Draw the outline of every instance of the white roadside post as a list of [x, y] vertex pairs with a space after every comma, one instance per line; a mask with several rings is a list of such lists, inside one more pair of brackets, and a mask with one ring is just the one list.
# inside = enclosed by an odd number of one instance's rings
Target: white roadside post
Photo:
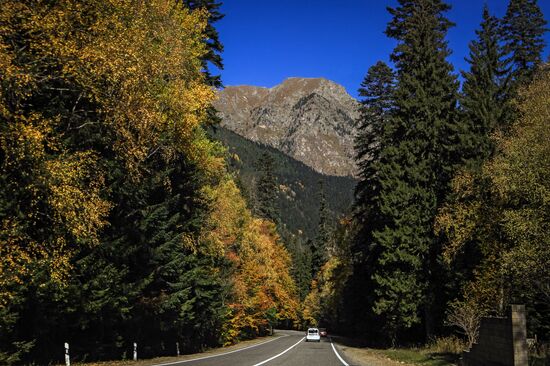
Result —
[[65, 352], [65, 362], [66, 366], [70, 366], [69, 346], [69, 345], [66, 341], [64, 344]]
[[137, 361], [137, 343], [134, 342], [133, 345], [134, 346], [133, 359], [135, 361]]
[[180, 356], [179, 342], [176, 342], [176, 346], [177, 356]]

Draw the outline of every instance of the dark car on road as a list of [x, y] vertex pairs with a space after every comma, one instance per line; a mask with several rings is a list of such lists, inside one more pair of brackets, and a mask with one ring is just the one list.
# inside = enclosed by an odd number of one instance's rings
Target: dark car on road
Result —
[[328, 335], [326, 328], [317, 328], [319, 329], [319, 333], [321, 337], [327, 337], [327, 333]]

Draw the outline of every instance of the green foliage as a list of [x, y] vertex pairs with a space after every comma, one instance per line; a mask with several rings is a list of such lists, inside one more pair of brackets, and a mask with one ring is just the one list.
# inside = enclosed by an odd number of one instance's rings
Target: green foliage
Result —
[[[329, 238], [326, 246], [327, 254], [327, 259], [325, 264], [321, 268], [317, 276], [312, 293], [308, 296], [315, 297], [319, 307], [317, 311], [317, 324], [328, 327], [335, 332], [342, 331], [342, 324], [346, 322], [341, 318], [346, 315], [344, 311], [346, 298], [344, 297], [345, 285], [353, 269], [352, 262], [352, 257], [350, 245], [356, 233], [356, 226], [352, 220], [345, 218], [337, 223]], [[304, 308], [304, 314], [309, 310], [309, 314], [315, 312]]]
[[394, 93], [393, 110], [384, 127], [384, 138], [381, 143], [380, 160], [376, 173], [380, 182], [379, 209], [378, 214], [383, 225], [370, 228], [370, 222], [365, 223], [367, 230], [371, 231], [372, 242], [367, 245], [366, 257], [375, 256], [367, 270], [372, 283], [365, 288], [372, 288], [372, 310], [382, 317], [385, 331], [391, 340], [395, 341], [399, 330], [410, 328], [422, 319], [429, 335], [433, 330], [433, 319], [436, 315], [433, 301], [440, 296], [441, 279], [437, 274], [437, 264], [438, 243], [433, 234], [432, 227], [437, 208], [445, 197], [448, 182], [460, 160], [459, 124], [455, 113], [457, 83], [450, 64], [445, 60], [449, 53], [445, 40], [445, 34], [452, 23], [442, 15], [450, 7], [442, 1], [415, 1], [401, 0], [397, 8], [388, 9], [393, 17], [385, 33], [399, 42], [391, 57], [397, 68], [397, 86]]
[[279, 222], [279, 214], [276, 206], [277, 190], [277, 182], [274, 173], [275, 169], [276, 169], [274, 160], [269, 153], [264, 152], [259, 158], [256, 164], [257, 170], [259, 174], [256, 186], [256, 203], [252, 206], [255, 208], [255, 212], [258, 216], [275, 222]]
[[549, 209], [547, 204], [550, 141], [547, 120], [548, 112], [549, 74], [545, 67], [530, 86], [521, 92], [519, 107], [522, 116], [512, 127], [508, 135], [497, 138], [498, 153], [491, 159], [485, 162], [480, 173], [476, 175], [466, 171], [456, 177], [453, 185], [456, 198], [443, 208], [438, 217], [437, 227], [450, 238], [444, 254], [451, 264], [469, 247], [474, 245], [479, 248], [480, 258], [463, 289], [463, 297], [475, 303], [477, 307], [498, 314], [503, 314], [508, 303], [515, 302], [526, 303], [530, 316], [530, 331], [538, 334], [539, 338], [548, 339], [548, 291], [550, 260], [547, 227]]
[[394, 74], [390, 67], [380, 61], [370, 67], [358, 91], [361, 98], [360, 118], [357, 122], [359, 132], [355, 141], [356, 161], [359, 167], [359, 174], [360, 180], [355, 189], [355, 195], [354, 210], [358, 220], [368, 223], [372, 227], [378, 218], [368, 215], [376, 212], [375, 207], [380, 190], [380, 184], [378, 180], [377, 167], [380, 161], [380, 154], [383, 147], [387, 143], [384, 139], [384, 128], [392, 110], [393, 96], [395, 85]]
[[505, 51], [509, 56], [512, 68], [511, 73], [511, 78], [513, 82], [513, 89], [515, 93], [520, 85], [528, 83], [531, 79], [535, 70], [542, 60], [542, 52], [545, 46], [544, 35], [547, 31], [546, 27], [547, 23], [537, 3], [537, 0], [510, 0], [505, 16], [502, 20], [501, 33], [501, 38], [505, 43]]
[[212, 137], [222, 142], [228, 149], [229, 168], [237, 173], [238, 180], [244, 193], [248, 197], [249, 205], [253, 208], [256, 200], [255, 193], [255, 187], [259, 178], [257, 167], [257, 160], [266, 150], [274, 160], [274, 174], [278, 184], [276, 205], [279, 210], [281, 221], [287, 232], [301, 237], [300, 241], [304, 243], [309, 239], [315, 238], [317, 234], [317, 219], [319, 212], [319, 200], [317, 195], [319, 180], [323, 180], [323, 184], [327, 201], [327, 208], [332, 220], [349, 209], [352, 203], [353, 197], [352, 192], [356, 181], [349, 177], [326, 176], [318, 173], [302, 163], [297, 161], [273, 148], [250, 141], [222, 127], [217, 127], [209, 132]]
[[21, 361], [22, 356], [28, 353], [34, 347], [34, 342], [14, 342], [11, 349], [7, 352], [0, 352], [0, 361], [2, 364], [9, 365], [16, 364]]
[[292, 276], [296, 283], [298, 293], [300, 300], [304, 300], [309, 292], [312, 278], [312, 260], [311, 245], [307, 242], [304, 243], [302, 236], [291, 234], [289, 239], [287, 235], [287, 248], [292, 257], [293, 266], [291, 272]]
[[359, 121], [357, 121], [359, 132], [355, 142], [356, 160], [359, 167], [359, 181], [355, 189], [355, 200], [353, 209], [354, 219], [358, 225], [356, 236], [349, 245], [354, 256], [353, 269], [353, 274], [346, 284], [346, 289], [344, 293], [347, 315], [350, 319], [347, 328], [359, 331], [366, 328], [373, 329], [377, 328], [377, 316], [373, 316], [372, 312], [363, 310], [373, 308], [373, 296], [374, 286], [370, 271], [378, 259], [381, 247], [372, 245], [372, 235], [376, 228], [380, 229], [384, 224], [381, 220], [380, 202], [381, 178], [379, 171], [381, 164], [381, 153], [385, 146], [389, 145], [388, 135], [385, 131], [393, 108], [395, 85], [395, 77], [392, 70], [383, 62], [378, 62], [370, 68], [361, 85], [359, 93], [362, 98]]
[[317, 235], [315, 239], [312, 242], [311, 250], [312, 254], [312, 275], [314, 278], [327, 259], [327, 248], [331, 232], [331, 226], [329, 221], [330, 219], [327, 207], [326, 198], [324, 188], [323, 181], [319, 181], [319, 192], [318, 194], [320, 206], [319, 207]]
[[[541, 64], [542, 58], [542, 52], [546, 44], [544, 36], [547, 30], [546, 26], [547, 24], [539, 7], [536, 0], [510, 0], [507, 9], [506, 13], [500, 24], [499, 41], [504, 44], [503, 50], [507, 57], [506, 61], [509, 69], [507, 75], [508, 88], [506, 98], [508, 102], [517, 99], [519, 89], [523, 86], [529, 84], [537, 68]], [[519, 118], [518, 112], [513, 105], [505, 111], [504, 119], [506, 123], [505, 127], [508, 127]]]
[[[223, 60], [221, 54], [223, 51], [223, 45], [219, 39], [219, 34], [213, 23], [223, 19], [224, 15], [219, 12], [222, 3], [217, 0], [185, 0], [184, 2], [191, 10], [204, 9], [208, 11], [208, 24], [205, 29], [205, 37], [204, 41], [207, 47], [207, 53], [202, 57], [203, 67], [207, 83], [212, 86], [218, 88], [222, 86], [221, 77], [220, 75], [212, 75], [212, 74], [209, 68], [209, 63], [211, 64], [219, 70], [223, 70]], [[216, 118], [213, 110], [209, 118]]]
[[507, 98], [509, 83], [507, 77], [507, 70], [504, 59], [504, 52], [499, 43], [499, 20], [490, 14], [486, 5], [483, 12], [483, 18], [480, 29], [476, 31], [478, 39], [470, 43], [470, 54], [467, 60], [470, 65], [470, 72], [462, 72], [464, 80], [460, 103], [462, 108], [464, 123], [467, 129], [463, 135], [463, 141], [466, 151], [464, 158], [470, 166], [477, 166], [493, 154], [494, 148], [491, 135], [495, 130], [500, 129], [509, 123], [511, 103]]

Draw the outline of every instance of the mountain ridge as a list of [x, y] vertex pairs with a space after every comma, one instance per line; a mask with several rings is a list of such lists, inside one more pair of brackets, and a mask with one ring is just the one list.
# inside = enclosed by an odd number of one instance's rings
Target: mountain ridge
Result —
[[214, 104], [222, 120], [220, 125], [250, 140], [271, 146], [300, 161], [322, 174], [340, 176], [355, 176], [356, 169], [353, 157], [353, 142], [356, 131], [355, 123], [358, 113], [359, 103], [348, 94], [343, 86], [324, 78], [307, 78], [294, 77], [285, 79], [282, 83], [270, 88], [249, 85], [229, 86], [219, 92], [219, 98]]

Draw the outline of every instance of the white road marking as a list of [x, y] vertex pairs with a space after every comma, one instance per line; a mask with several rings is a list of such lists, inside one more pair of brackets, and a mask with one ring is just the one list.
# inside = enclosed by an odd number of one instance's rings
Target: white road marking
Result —
[[349, 366], [349, 364], [345, 362], [341, 356], [339, 354], [336, 349], [334, 345], [331, 340], [331, 345], [334, 352], [338, 358], [342, 363], [345, 366]]
[[177, 361], [167, 363], [155, 364], [150, 366], [163, 366], [172, 365], [197, 361], [212, 358], [234, 353], [238, 352], [259, 346], [263, 345], [268, 343], [282, 338], [287, 336], [289, 336], [285, 334], [281, 336], [267, 341], [249, 346], [235, 350], [223, 353], [197, 358], [187, 360]]
[[261, 362], [254, 365], [252, 366], [259, 366], [264, 364], [270, 361], [279, 357], [289, 351], [296, 346], [302, 342], [305, 338], [306, 337], [303, 337], [296, 343], [282, 352], [266, 360]]

